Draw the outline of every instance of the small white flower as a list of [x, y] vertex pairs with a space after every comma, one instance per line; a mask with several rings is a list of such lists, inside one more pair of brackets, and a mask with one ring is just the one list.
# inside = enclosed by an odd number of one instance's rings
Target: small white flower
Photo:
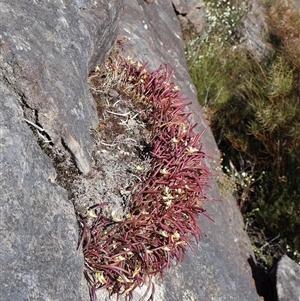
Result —
[[171, 174], [165, 169], [167, 168], [164, 168], [160, 170], [160, 173], [164, 175]]

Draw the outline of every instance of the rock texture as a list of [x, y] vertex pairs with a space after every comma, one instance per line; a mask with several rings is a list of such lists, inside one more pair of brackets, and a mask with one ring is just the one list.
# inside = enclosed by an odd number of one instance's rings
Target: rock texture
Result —
[[82, 272], [83, 256], [76, 249], [78, 234], [75, 217], [73, 213], [72, 204], [68, 202], [66, 193], [59, 187], [51, 182], [54, 172], [50, 159], [43, 153], [37, 144], [31, 131], [23, 120], [23, 113], [18, 101], [18, 96], [3, 85], [1, 91], [0, 113], [1, 119], [1, 139], [0, 144], [1, 156], [0, 171], [1, 202], [0, 223], [1, 246], [0, 259], [1, 263], [0, 284], [0, 300], [61, 300], [61, 295], [65, 296], [64, 300], [80, 300], [80, 296], [77, 290]]
[[279, 261], [270, 275], [274, 286], [275, 295], [277, 301], [300, 301], [300, 266], [295, 262], [288, 257], [289, 256], [284, 255]]
[[181, 29], [184, 31], [189, 30], [189, 28], [192, 28], [196, 33], [200, 34], [204, 31], [205, 23], [205, 5], [203, 0], [172, 0], [173, 6], [177, 15], [181, 25]]
[[53, 182], [55, 178], [55, 171], [49, 158], [38, 145], [36, 137], [54, 144], [63, 151], [67, 149], [75, 159], [78, 167], [85, 174], [91, 166], [89, 153], [92, 144], [89, 131], [91, 127], [97, 124], [95, 105], [87, 87], [87, 75], [92, 66], [103, 59], [115, 41], [117, 23], [122, 6], [122, 1], [71, 1], [67, 0], [57, 1], [11, 1], [0, 1], [0, 75], [1, 83], [0, 96], [0, 224], [1, 245], [0, 260], [0, 300], [53, 300], [83, 300], [79, 288], [82, 277], [83, 259], [82, 253], [76, 250], [78, 242], [78, 229], [72, 204], [68, 201], [66, 192]]
[[242, 38], [241, 39], [241, 43], [259, 59], [263, 59], [269, 54], [270, 50], [270, 46], [266, 43], [265, 38], [267, 31], [267, 26], [266, 24], [264, 10], [259, 0], [249, 0], [250, 10], [246, 16], [243, 20], [243, 25], [244, 29]]
[[91, 141], [89, 129], [97, 124], [97, 117], [94, 103], [88, 91], [87, 82], [88, 71], [92, 69], [98, 61], [102, 61], [114, 42], [116, 34], [116, 28], [121, 1], [88, 1], [8, 1], [1, 2], [1, 76], [5, 84], [11, 87], [20, 97], [24, 110], [24, 114], [27, 119], [43, 128], [48, 138], [55, 144], [65, 144], [75, 158], [78, 167], [84, 174], [90, 170], [90, 159]]

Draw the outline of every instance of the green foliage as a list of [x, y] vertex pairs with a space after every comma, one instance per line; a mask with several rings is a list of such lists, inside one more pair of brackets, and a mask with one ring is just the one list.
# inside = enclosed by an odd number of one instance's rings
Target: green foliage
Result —
[[[245, 172], [257, 180], [251, 184], [246, 200], [241, 198], [243, 194], [243, 188], [239, 194], [239, 204], [246, 217], [250, 217], [255, 220], [255, 226], [262, 229], [267, 237], [279, 237], [277, 253], [271, 256], [278, 256], [287, 251], [289, 245], [289, 254], [296, 259], [300, 249], [300, 190], [299, 186], [300, 170], [300, 41], [300, 14], [292, 10], [287, 1], [279, 1], [275, 5], [271, 0], [266, 3], [267, 18], [270, 35], [268, 41], [274, 47], [268, 59], [261, 62], [244, 48], [238, 45], [234, 35], [228, 38], [228, 30], [222, 34], [222, 24], [211, 26], [215, 29], [208, 32], [209, 38], [197, 38], [187, 43], [187, 57], [190, 68], [190, 73], [198, 92], [199, 100], [204, 107], [205, 113], [220, 148], [224, 155], [224, 163], [228, 168], [230, 161], [237, 173]], [[208, 9], [216, 6], [218, 1], [205, 1]], [[237, 15], [233, 13], [233, 20], [241, 20]], [[262, 260], [264, 264], [270, 265], [270, 260]], [[210, 10], [208, 21], [213, 20]], [[215, 47], [217, 42], [221, 43], [222, 47]], [[260, 250], [261, 258], [265, 250]]]
[[[279, 178], [274, 176], [276, 175], [273, 170], [277, 168], [275, 165], [265, 176], [266, 180], [263, 187], [260, 191], [259, 198], [252, 204], [260, 209], [256, 215], [258, 222], [267, 226], [268, 231], [272, 234], [280, 233], [281, 240], [284, 246], [288, 245], [293, 246], [293, 250], [300, 250], [300, 237], [299, 233], [300, 225], [300, 192], [298, 182], [300, 175], [300, 169], [299, 162], [295, 163], [299, 165], [290, 166], [287, 176]], [[285, 159], [284, 163], [288, 164]]]

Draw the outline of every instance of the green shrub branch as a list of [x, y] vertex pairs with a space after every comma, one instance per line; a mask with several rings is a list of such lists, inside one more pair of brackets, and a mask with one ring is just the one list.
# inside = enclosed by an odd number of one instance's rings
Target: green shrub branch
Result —
[[[214, 19], [223, 20], [219, 11], [213, 19], [214, 8], [218, 6], [234, 6], [233, 2], [213, 1], [206, 1], [208, 28], [207, 37], [199, 42], [197, 37], [187, 42], [186, 52], [192, 78], [197, 89], [199, 100], [203, 107], [220, 149], [224, 155], [224, 166], [232, 172], [232, 165], [237, 173], [250, 175], [254, 180], [245, 188], [240, 184], [237, 195], [239, 204], [246, 220], [253, 219], [253, 225], [263, 231], [265, 239], [279, 238], [271, 243], [276, 246], [276, 251], [260, 250], [260, 245], [256, 243], [256, 249], [261, 251], [261, 257], [275, 258], [286, 252], [299, 262], [300, 240], [300, 189], [298, 184], [300, 175], [300, 41], [300, 15], [288, 1], [265, 1], [268, 29], [267, 42], [273, 47], [267, 59], [260, 61], [251, 53], [239, 44], [237, 37], [242, 30], [238, 25], [247, 11], [245, 7], [226, 17], [236, 19], [234, 34], [228, 35], [228, 29]], [[272, 260], [264, 260], [264, 264], [271, 265]], [[238, 185], [240, 180], [244, 177], [235, 177]]]

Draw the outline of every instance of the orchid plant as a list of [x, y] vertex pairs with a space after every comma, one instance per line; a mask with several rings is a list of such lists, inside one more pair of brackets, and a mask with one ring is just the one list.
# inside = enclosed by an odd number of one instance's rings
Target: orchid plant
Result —
[[[163, 66], [152, 72], [147, 71], [147, 64], [141, 64], [130, 59], [124, 59], [119, 58], [115, 61], [109, 60], [103, 68], [97, 67], [94, 76], [117, 82], [117, 88], [130, 96], [137, 105], [144, 108], [140, 115], [146, 124], [149, 135], [147, 158], [150, 162], [151, 168], [130, 188], [131, 196], [128, 213], [123, 220], [117, 220], [105, 213], [106, 203], [101, 203], [89, 209], [87, 215], [79, 217], [82, 232], [80, 245], [83, 249], [85, 260], [85, 274], [91, 289], [92, 300], [96, 300], [96, 290], [100, 288], [107, 288], [111, 294], [125, 294], [131, 297], [134, 289], [152, 281], [152, 277], [156, 275], [163, 277], [165, 270], [170, 267], [173, 260], [176, 264], [183, 261], [187, 246], [191, 247], [190, 240], [193, 236], [198, 243], [201, 236], [201, 231], [197, 222], [197, 217], [205, 212], [202, 205], [208, 198], [205, 193], [204, 188], [209, 185], [210, 173], [204, 161], [207, 156], [201, 148], [201, 138], [204, 131], [196, 133], [195, 129], [196, 125], [191, 125], [189, 118], [191, 113], [184, 111], [187, 105], [186, 100], [172, 81], [173, 73], [168, 70], [167, 66]], [[154, 294], [154, 285], [152, 285], [151, 301]]]

